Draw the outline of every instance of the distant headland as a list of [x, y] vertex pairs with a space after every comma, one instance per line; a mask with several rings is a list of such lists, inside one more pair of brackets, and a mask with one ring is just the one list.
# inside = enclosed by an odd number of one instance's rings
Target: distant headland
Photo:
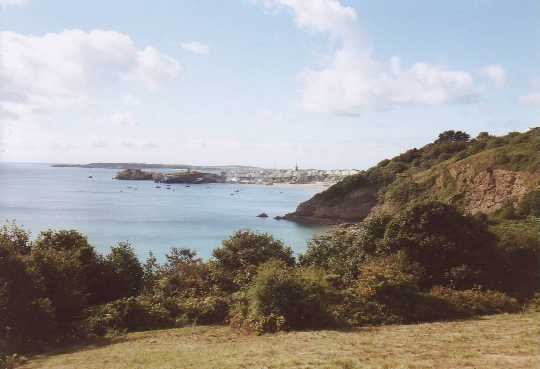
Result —
[[[334, 184], [349, 176], [360, 172], [355, 169], [342, 170], [338, 169], [331, 170], [315, 169], [301, 169], [297, 167], [288, 169], [271, 169], [252, 166], [238, 165], [210, 166], [199, 166], [183, 164], [122, 163], [121, 163], [91, 163], [87, 164], [53, 164], [52, 167], [66, 167], [100, 169], [113, 169], [120, 170], [114, 179], [125, 180], [151, 180], [164, 183], [226, 183], [249, 184], [263, 184], [267, 185], [280, 184], [314, 184], [329, 185]], [[163, 173], [158, 170], [175, 170], [171, 173]]]

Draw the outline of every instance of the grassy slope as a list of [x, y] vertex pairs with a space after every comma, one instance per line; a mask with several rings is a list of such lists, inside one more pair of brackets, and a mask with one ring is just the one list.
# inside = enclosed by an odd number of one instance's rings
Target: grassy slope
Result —
[[226, 327], [199, 327], [135, 333], [106, 346], [85, 348], [78, 351], [35, 358], [26, 364], [23, 368], [65, 369], [69, 368], [90, 369], [150, 368], [154, 369], [177, 368], [217, 368], [221, 369], [234, 368], [440, 368], [540, 368], [540, 312], [510, 315], [498, 315], [466, 321], [364, 328], [348, 332], [331, 331], [297, 332], [260, 336], [249, 336], [240, 334]]
[[[500, 137], [490, 136], [481, 140], [472, 140], [466, 143], [462, 142], [452, 143], [431, 143], [417, 150], [413, 149], [389, 160], [385, 160], [364, 172], [347, 178], [315, 196], [311, 201], [328, 205], [338, 204], [346, 199], [346, 195], [361, 188], [371, 187], [379, 190], [381, 197], [386, 193], [399, 193], [403, 183], [412, 179], [419, 185], [417, 191], [392, 202], [406, 203], [412, 200], [430, 197], [445, 201], [453, 195], [451, 183], [447, 184], [442, 192], [449, 193], [432, 193], [436, 190], [429, 185], [430, 181], [439, 176], [451, 166], [462, 164], [471, 166], [478, 172], [489, 168], [503, 169], [533, 173], [540, 177], [540, 126], [523, 133], [514, 133]], [[531, 188], [535, 187], [536, 183], [531, 183]]]

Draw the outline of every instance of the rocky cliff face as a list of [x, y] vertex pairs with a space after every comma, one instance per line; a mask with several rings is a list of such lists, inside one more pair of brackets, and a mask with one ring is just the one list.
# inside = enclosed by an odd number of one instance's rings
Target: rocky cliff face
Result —
[[453, 196], [449, 198], [449, 202], [461, 207], [465, 212], [473, 214], [481, 212], [486, 214], [490, 214], [500, 209], [505, 205], [509, 203], [517, 204], [523, 197], [528, 192], [539, 187], [540, 183], [540, 174], [520, 171], [513, 171], [502, 169], [488, 169], [477, 171], [473, 165], [467, 164], [458, 164], [449, 167], [447, 171], [436, 180], [434, 191], [441, 193], [448, 191], [448, 187], [452, 187]]
[[316, 197], [300, 204], [295, 212], [285, 215], [285, 219], [310, 224], [335, 224], [359, 221], [366, 217], [377, 203], [376, 191], [372, 188], [361, 188], [346, 194], [341, 198], [331, 201], [321, 199]]
[[540, 127], [522, 133], [512, 132], [505, 136], [494, 136], [484, 133], [471, 140], [468, 135], [462, 132], [448, 131], [439, 135], [439, 139], [418, 149], [414, 148], [391, 159], [384, 160], [375, 166], [354, 176], [347, 177], [342, 181], [298, 206], [296, 211], [285, 216], [286, 219], [302, 222], [331, 224], [360, 221], [371, 213], [380, 212], [395, 213], [412, 202], [424, 200], [436, 200], [452, 204], [466, 213], [473, 214], [480, 213], [491, 214], [509, 204], [517, 205], [525, 195], [531, 191], [540, 189]]

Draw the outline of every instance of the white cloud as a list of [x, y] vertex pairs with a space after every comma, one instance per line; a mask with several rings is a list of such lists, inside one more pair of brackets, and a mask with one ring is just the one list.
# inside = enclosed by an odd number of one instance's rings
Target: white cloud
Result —
[[353, 8], [344, 6], [337, 0], [258, 0], [261, 4], [268, 8], [287, 7], [293, 10], [296, 24], [301, 28], [310, 29], [320, 32], [327, 32], [338, 35], [344, 35], [349, 33], [350, 28], [357, 20], [357, 16], [356, 12]]
[[20, 116], [25, 114], [42, 112], [57, 106], [63, 107], [77, 102], [81, 103], [91, 95], [119, 83], [134, 83], [153, 90], [163, 83], [177, 76], [180, 69], [179, 64], [173, 59], [150, 46], [141, 49], [136, 47], [133, 41], [128, 35], [112, 31], [95, 30], [88, 32], [77, 30], [67, 30], [59, 33], [48, 33], [42, 36], [24, 35], [9, 31], [0, 32], [0, 37], [2, 48], [2, 56], [0, 72], [0, 109], [3, 113]]
[[423, 62], [419, 62], [407, 67], [402, 67], [399, 58], [394, 57], [387, 61], [379, 61], [374, 56], [361, 32], [356, 11], [350, 7], [344, 6], [337, 0], [257, 0], [267, 8], [286, 7], [293, 11], [297, 27], [327, 33], [335, 41], [337, 46], [333, 53], [321, 67], [305, 69], [300, 75], [302, 105], [306, 110], [342, 114], [358, 114], [369, 109], [389, 109], [400, 105], [415, 104], [431, 105], [453, 103], [467, 103], [475, 100], [478, 96], [480, 89], [476, 84], [472, 75], [465, 71], [453, 70], [444, 66]]
[[519, 102], [524, 105], [539, 106], [540, 106], [540, 92], [536, 93], [532, 93], [525, 95], [519, 97]]
[[124, 111], [126, 112], [117, 112], [112, 115], [111, 119], [115, 124], [124, 125], [129, 127], [133, 127], [138, 125], [138, 122], [133, 113], [128, 111]]
[[494, 83], [496, 87], [503, 87], [506, 83], [506, 73], [502, 66], [498, 65], [489, 65], [482, 68], [482, 73]]
[[30, 2], [28, 1], [30, 0], [0, 0], [0, 7], [11, 6], [20, 6], [25, 5]]
[[203, 43], [195, 41], [191, 41], [193, 42], [188, 42], [180, 43], [180, 45], [183, 49], [198, 55], [208, 55], [210, 51], [210, 50], [209, 46]]

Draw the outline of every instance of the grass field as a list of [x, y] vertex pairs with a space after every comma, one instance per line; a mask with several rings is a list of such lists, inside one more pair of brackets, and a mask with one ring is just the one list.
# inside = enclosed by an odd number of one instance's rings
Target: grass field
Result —
[[365, 328], [349, 331], [324, 331], [296, 332], [259, 336], [245, 335], [225, 327], [195, 327], [136, 333], [129, 334], [106, 345], [85, 347], [50, 355], [32, 358], [22, 367], [28, 369], [40, 368], [55, 369], [110, 369], [139, 368], [164, 369], [189, 368], [206, 369], [251, 368], [255, 369], [288, 368], [433, 368], [441, 369], [474, 368], [540, 368], [540, 313], [491, 316], [465, 321]]

